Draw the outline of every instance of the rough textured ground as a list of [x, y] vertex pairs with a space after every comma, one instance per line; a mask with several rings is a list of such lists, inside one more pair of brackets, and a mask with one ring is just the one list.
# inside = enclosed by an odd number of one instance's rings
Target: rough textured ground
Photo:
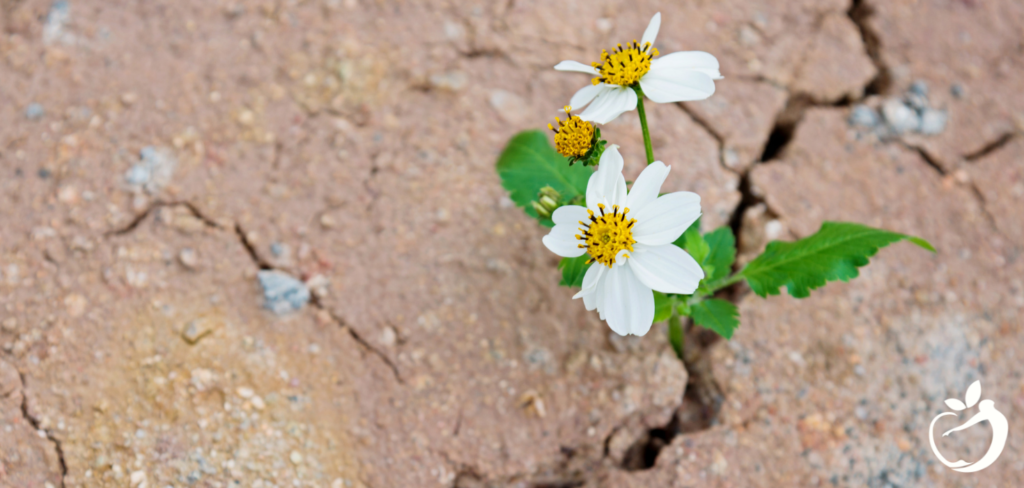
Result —
[[[1024, 6], [1013, 0], [686, 2], [427, 2], [351, 0], [197, 1], [0, 0], [0, 486], [622, 487], [627, 486], [1015, 486], [1024, 482], [1024, 439], [1017, 428], [1024, 412], [1024, 378], [1017, 359], [1022, 342], [1024, 157]], [[658, 325], [644, 339], [619, 339], [557, 284], [556, 259], [539, 242], [543, 232], [505, 197], [492, 166], [505, 141], [520, 129], [544, 126], [587, 78], [550, 70], [561, 59], [595, 60], [600, 50], [639, 36], [652, 13], [662, 11], [661, 52], [700, 48], [719, 56], [725, 78], [709, 101], [649, 107], [656, 156], [674, 166], [666, 188], [701, 193], [707, 229], [732, 224], [747, 259], [771, 240], [804, 237], [825, 220], [849, 220], [923, 236], [941, 251], [933, 256], [903, 243], [883, 250], [851, 284], [831, 284], [802, 302], [784, 296], [763, 300], [738, 287], [728, 294], [740, 304], [743, 324], [732, 341], [714, 341], [691, 329], [685, 363], [675, 358]], [[954, 476], [928, 452], [927, 425], [947, 397], [959, 397], [975, 379], [1011, 422], [1010, 442], [1000, 461], [980, 474]], [[925, 82], [930, 103], [950, 117], [942, 133], [890, 135], [850, 126], [851, 107], [905, 94], [915, 80]], [[265, 309], [256, 272], [273, 267], [310, 282], [315, 299], [298, 312], [280, 317]], [[628, 114], [605, 127], [606, 138], [622, 146], [629, 180], [642, 169], [643, 149], [636, 117]], [[980, 428], [941, 449], [968, 458], [987, 447], [988, 436]], [[165, 167], [143, 184], [131, 184], [136, 164]]]

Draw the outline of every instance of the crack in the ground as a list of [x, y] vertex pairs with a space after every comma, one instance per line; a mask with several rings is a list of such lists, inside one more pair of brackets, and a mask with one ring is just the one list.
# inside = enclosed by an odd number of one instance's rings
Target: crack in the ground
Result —
[[696, 113], [683, 103], [675, 104], [696, 124], [702, 128], [707, 134], [715, 140], [718, 146], [718, 155], [719, 163], [725, 170], [735, 174], [739, 172], [728, 166], [725, 161], [725, 154], [726, 150], [725, 143], [725, 138], [714, 128], [712, 124]]
[[863, 0], [853, 0], [847, 14], [851, 20], [858, 28], [867, 54], [877, 70], [877, 75], [864, 87], [863, 96], [883, 94], [888, 91], [892, 83], [891, 71], [882, 59], [880, 37], [867, 20], [875, 13], [873, 7]]
[[67, 477], [68, 471], [62, 444], [60, 440], [54, 436], [50, 430], [42, 428], [40, 421], [31, 414], [28, 405], [28, 394], [26, 378], [24, 373], [20, 371], [18, 372], [21, 383], [21, 390], [22, 396], [21, 411], [23, 416], [36, 431], [44, 434], [46, 438], [53, 444], [57, 455], [61, 471], [61, 487], [65, 487], [65, 478]]
[[239, 223], [235, 223], [234, 227], [234, 231], [239, 240], [240, 243], [246, 251], [253, 263], [261, 270], [269, 270], [274, 268], [269, 263], [260, 256], [254, 244], [250, 240], [247, 234]]
[[346, 321], [331, 310], [314, 296], [310, 305], [320, 310], [327, 312], [331, 318], [338, 326], [347, 331], [354, 340], [369, 352], [381, 359], [392, 372], [396, 381], [400, 384], [405, 384], [396, 364], [382, 351], [372, 345], [365, 339], [350, 325]]
[[217, 228], [222, 227], [217, 222], [203, 214], [195, 205], [188, 201], [170, 200], [172, 201], [155, 200], [143, 211], [135, 215], [129, 223], [122, 227], [107, 231], [103, 236], [118, 236], [128, 234], [132, 232], [144, 221], [157, 210], [164, 207], [173, 207], [180, 206], [186, 208], [193, 216], [201, 221], [208, 227]]
[[1009, 132], [1004, 134], [975, 151], [963, 156], [968, 162], [974, 162], [1000, 149], [1011, 142], [1018, 134], [1015, 132]]

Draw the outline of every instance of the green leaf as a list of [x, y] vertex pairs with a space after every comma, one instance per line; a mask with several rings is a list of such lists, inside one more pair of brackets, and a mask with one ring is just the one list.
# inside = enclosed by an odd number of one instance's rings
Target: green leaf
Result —
[[508, 191], [511, 199], [529, 215], [540, 220], [542, 224], [549, 227], [554, 226], [550, 219], [540, 219], [529, 202], [536, 200], [541, 187], [551, 186], [561, 194], [565, 202], [577, 196], [585, 196], [587, 183], [592, 172], [581, 165], [570, 166], [567, 159], [556, 152], [543, 132], [532, 130], [521, 132], [513, 137], [499, 157], [496, 167], [504, 188]]
[[699, 325], [715, 332], [727, 339], [731, 339], [735, 330], [739, 325], [739, 311], [735, 305], [727, 301], [719, 299], [708, 299], [693, 305], [691, 311], [694, 322]]
[[692, 232], [688, 230], [683, 234], [684, 242], [683, 248], [691, 255], [698, 264], [703, 265], [710, 252], [709, 244], [704, 240], [698, 231], [694, 231]]
[[665, 294], [654, 290], [655, 311], [655, 315], [652, 323], [658, 323], [667, 320], [672, 314], [672, 305], [674, 300]]
[[670, 343], [678, 358], [682, 360], [684, 357], [684, 332], [680, 320], [678, 316], [674, 316], [669, 319], [668, 326], [668, 338]]
[[840, 222], [825, 222], [817, 233], [795, 242], [784, 242], [774, 241], [769, 243], [764, 253], [748, 264], [741, 273], [755, 293], [762, 297], [780, 294], [780, 287], [784, 286], [794, 298], [806, 298], [811, 290], [821, 287], [828, 281], [842, 280], [847, 281], [858, 276], [857, 268], [868, 264], [869, 260], [880, 248], [901, 240], [906, 240], [932, 252], [936, 250], [926, 241], [919, 238], [865, 226], [860, 224]]
[[584, 254], [575, 258], [563, 258], [559, 263], [558, 267], [562, 272], [562, 279], [559, 285], [561, 286], [582, 288], [583, 279], [586, 272], [591, 265], [586, 263], [590, 255]]
[[705, 262], [713, 268], [713, 274], [706, 277], [706, 281], [713, 282], [728, 276], [736, 255], [735, 238], [730, 227], [724, 226], [704, 235], [704, 239], [707, 243], [710, 249], [708, 256]]

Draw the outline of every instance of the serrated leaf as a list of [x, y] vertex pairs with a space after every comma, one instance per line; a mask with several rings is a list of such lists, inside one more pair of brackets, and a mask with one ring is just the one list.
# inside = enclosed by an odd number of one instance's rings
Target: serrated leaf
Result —
[[698, 231], [689, 231], [689, 230], [683, 234], [684, 242], [683, 248], [691, 255], [698, 264], [703, 265], [707, 258], [710, 251], [709, 245], [703, 238]]
[[731, 339], [735, 330], [739, 325], [739, 312], [737, 307], [733, 304], [727, 301], [719, 299], [709, 299], [699, 302], [691, 307], [691, 316], [696, 324], [711, 330], [717, 333], [727, 339]]
[[654, 291], [655, 311], [655, 315], [652, 323], [656, 323], [664, 321], [670, 318], [672, 314], [672, 306], [673, 300], [665, 294], [660, 292]]
[[981, 395], [981, 390], [980, 379], [971, 384], [968, 388], [966, 392], [965, 398], [966, 402], [966, 408], [970, 408], [977, 404], [980, 399]]
[[593, 172], [582, 165], [570, 166], [567, 159], [556, 152], [543, 132], [532, 130], [518, 133], [509, 142], [497, 161], [496, 169], [502, 181], [502, 186], [507, 190], [512, 201], [529, 215], [540, 220], [542, 224], [549, 227], [554, 226], [550, 219], [540, 219], [530, 204], [537, 196], [542, 187], [551, 186], [561, 194], [564, 201], [568, 201], [579, 195], [585, 195], [588, 181]]
[[867, 264], [869, 260], [880, 248], [901, 240], [906, 240], [933, 252], [934, 248], [923, 239], [853, 223], [839, 222], [825, 222], [817, 233], [806, 238], [793, 242], [774, 241], [769, 243], [764, 253], [757, 257], [744, 268], [742, 275], [755, 293], [762, 297], [780, 294], [780, 288], [785, 286], [792, 297], [803, 298], [809, 296], [810, 290], [819, 288], [829, 281], [841, 280], [847, 281], [858, 276], [858, 268]]
[[564, 258], [559, 262], [558, 267], [562, 272], [562, 279], [559, 284], [561, 286], [582, 288], [583, 279], [586, 272], [592, 264], [585, 264], [590, 255], [585, 254], [575, 258]]
[[705, 262], [712, 269], [712, 273], [704, 279], [708, 282], [713, 282], [728, 276], [732, 268], [736, 254], [735, 239], [731, 228], [724, 226], [702, 236], [708, 245], [710, 250]]
[[968, 408], [964, 403], [957, 399], [946, 399], [945, 404], [950, 408], [956, 411], [960, 411], [964, 410]]

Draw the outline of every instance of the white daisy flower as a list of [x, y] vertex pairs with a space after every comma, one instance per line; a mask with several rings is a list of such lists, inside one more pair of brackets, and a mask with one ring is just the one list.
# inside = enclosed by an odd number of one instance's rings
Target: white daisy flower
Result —
[[693, 294], [704, 275], [701, 266], [685, 251], [672, 244], [701, 215], [699, 195], [691, 192], [675, 192], [658, 197], [660, 189], [671, 169], [658, 160], [647, 166], [639, 176], [628, 193], [622, 172], [623, 159], [615, 145], [610, 145], [601, 156], [598, 170], [590, 177], [586, 192], [587, 207], [571, 205], [559, 207], [551, 216], [556, 226], [543, 239], [544, 246], [559, 256], [573, 258], [588, 253], [593, 264], [584, 275], [583, 289], [572, 298], [582, 298], [587, 310], [597, 309], [601, 317], [619, 335], [645, 335], [651, 327], [655, 312], [653, 289], [664, 293]]
[[669, 103], [685, 101], [703, 100], [711, 96], [715, 90], [714, 80], [721, 79], [718, 60], [711, 54], [699, 51], [685, 51], [677, 52], [655, 59], [660, 54], [653, 46], [660, 28], [661, 16], [658, 12], [653, 17], [639, 44], [635, 40], [624, 48], [620, 43], [612, 54], [602, 50], [601, 61], [590, 66], [574, 61], [563, 61], [555, 66], [555, 70], [580, 72], [595, 75], [591, 85], [581, 89], [573, 96], [569, 105], [578, 108], [590, 104], [580, 115], [583, 120], [605, 124], [627, 111], [634, 110], [637, 105], [637, 93], [631, 88], [638, 83], [644, 95], [656, 103]]

